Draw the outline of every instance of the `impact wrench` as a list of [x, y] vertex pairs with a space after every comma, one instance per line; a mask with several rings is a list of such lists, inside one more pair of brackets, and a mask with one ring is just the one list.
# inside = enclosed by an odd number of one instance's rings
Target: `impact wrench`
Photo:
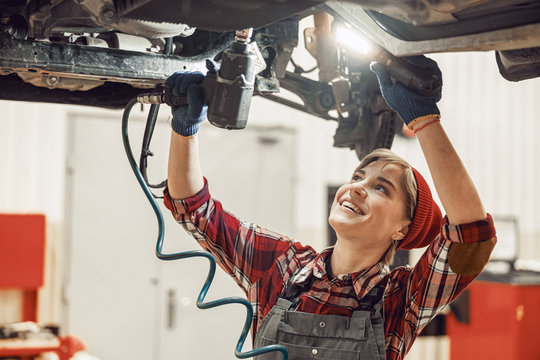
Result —
[[[228, 129], [242, 129], [246, 127], [255, 82], [257, 55], [251, 52], [249, 44], [252, 29], [236, 31], [235, 40], [230, 48], [224, 51], [220, 69], [216, 72], [211, 61], [207, 60], [208, 72], [200, 85], [203, 93], [204, 103], [208, 105], [208, 119], [210, 123], [218, 127]], [[187, 95], [175, 96], [171, 88], [160, 86], [156, 92], [138, 95], [137, 101], [141, 103], [154, 104], [166, 104], [170, 106], [178, 106], [187, 105]]]

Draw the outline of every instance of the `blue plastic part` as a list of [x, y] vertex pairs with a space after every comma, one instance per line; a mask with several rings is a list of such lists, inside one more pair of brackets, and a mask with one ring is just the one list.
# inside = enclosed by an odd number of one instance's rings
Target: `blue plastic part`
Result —
[[[129, 141], [128, 130], [128, 122], [131, 109], [136, 103], [135, 99], [128, 103], [124, 111], [122, 119], [122, 137], [125, 151], [131, 167], [141, 187], [152, 207], [155, 213], [158, 223], [158, 236], [155, 253], [158, 258], [165, 261], [168, 261], [193, 257], [206, 257], [209, 261], [209, 269], [207, 277], [197, 299], [197, 306], [201, 309], [207, 309], [228, 304], [239, 304], [244, 305], [247, 311], [245, 322], [235, 349], [235, 357], [242, 359], [257, 356], [269, 352], [278, 351], [282, 353], [282, 360], [288, 360], [288, 355], [286, 348], [281, 345], [270, 345], [266, 346], [246, 352], [241, 352], [250, 328], [253, 316], [253, 309], [251, 303], [246, 299], [238, 297], [230, 297], [207, 302], [203, 302], [213, 280], [216, 268], [216, 262], [213, 256], [209, 253], [201, 250], [197, 250], [167, 254], [162, 252], [164, 237], [164, 221], [162, 213], [152, 193], [144, 180], [133, 155]], [[155, 114], [157, 117], [157, 110]]]

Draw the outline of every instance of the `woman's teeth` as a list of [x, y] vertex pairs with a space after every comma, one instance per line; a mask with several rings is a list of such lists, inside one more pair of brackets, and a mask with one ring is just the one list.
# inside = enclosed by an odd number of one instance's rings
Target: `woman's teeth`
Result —
[[355, 205], [348, 201], [344, 201], [341, 205], [349, 209], [358, 214], [363, 215], [363, 213], [361, 209]]

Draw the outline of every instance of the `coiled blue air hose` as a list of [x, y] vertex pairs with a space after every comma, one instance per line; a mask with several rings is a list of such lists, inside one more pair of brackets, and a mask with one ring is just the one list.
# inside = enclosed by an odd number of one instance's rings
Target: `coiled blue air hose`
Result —
[[253, 314], [253, 310], [252, 306], [248, 300], [240, 297], [229, 297], [208, 302], [204, 302], [208, 290], [213, 280], [216, 268], [216, 262], [213, 256], [206, 251], [198, 250], [167, 254], [162, 252], [164, 237], [164, 221], [162, 213], [152, 193], [144, 180], [133, 155], [129, 141], [128, 130], [128, 122], [131, 109], [137, 102], [135, 98], [129, 102], [124, 111], [122, 119], [122, 136], [124, 148], [131, 167], [141, 187], [152, 207], [155, 213], [158, 223], [158, 236], [155, 253], [159, 259], [166, 261], [195, 257], [203, 257], [208, 259], [210, 267], [205, 281], [197, 299], [196, 305], [201, 309], [207, 309], [223, 305], [237, 303], [245, 306], [247, 313], [243, 328], [236, 346], [235, 353], [236, 357], [242, 359], [251, 357], [274, 351], [278, 351], [282, 353], [282, 359], [287, 360], [288, 356], [286, 348], [281, 345], [270, 345], [249, 351], [245, 352], [241, 351], [251, 325]]

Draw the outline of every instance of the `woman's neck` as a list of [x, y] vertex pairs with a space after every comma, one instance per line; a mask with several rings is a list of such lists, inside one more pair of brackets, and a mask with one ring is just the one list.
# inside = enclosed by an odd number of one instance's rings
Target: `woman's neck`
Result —
[[349, 274], [361, 271], [370, 267], [377, 263], [381, 259], [382, 255], [377, 252], [364, 250], [356, 248], [349, 247], [337, 241], [332, 252], [330, 262], [332, 274], [334, 277], [343, 274]]

